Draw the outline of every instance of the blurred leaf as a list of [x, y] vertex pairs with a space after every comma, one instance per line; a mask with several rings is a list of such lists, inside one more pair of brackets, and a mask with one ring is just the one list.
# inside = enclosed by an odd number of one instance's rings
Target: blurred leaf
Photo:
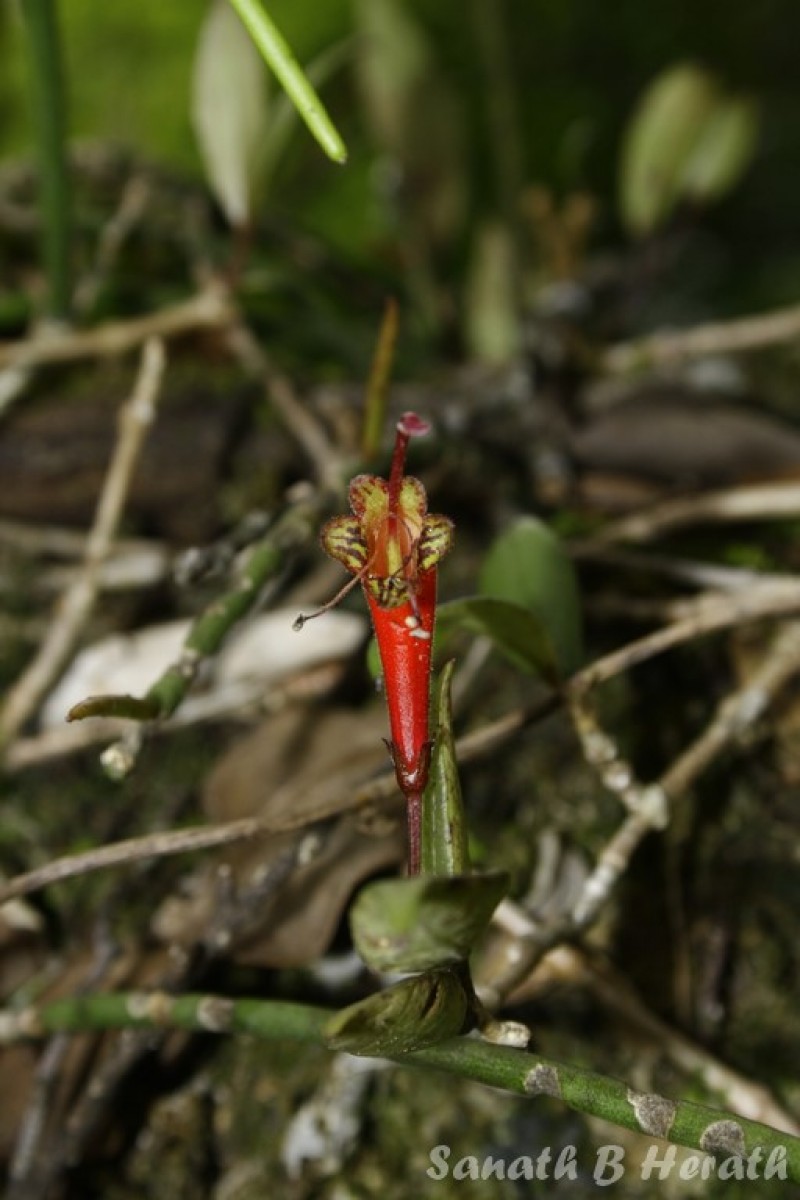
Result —
[[456, 626], [489, 637], [500, 651], [519, 669], [540, 675], [554, 684], [558, 676], [557, 662], [553, 645], [541, 620], [527, 609], [518, 604], [490, 597], [473, 596], [438, 605], [437, 627], [444, 633]]
[[509, 230], [500, 221], [482, 223], [473, 239], [467, 288], [465, 320], [467, 344], [471, 355], [480, 361], [492, 364], [507, 364], [519, 350], [520, 334], [516, 295], [516, 275], [518, 267], [515, 261], [513, 242]]
[[562, 673], [570, 673], [580, 664], [582, 657], [582, 639], [580, 598], [573, 564], [560, 539], [538, 518], [528, 515], [517, 519], [496, 538], [483, 562], [479, 578], [479, 589], [484, 595], [513, 602], [531, 611], [543, 624], [555, 653], [556, 660]]
[[692, 64], [680, 64], [659, 74], [640, 99], [627, 129], [621, 164], [620, 201], [622, 218], [630, 231], [639, 235], [649, 233], [670, 214], [680, 194], [682, 177], [686, 163], [697, 143], [698, 132], [713, 111], [718, 94], [716, 85], [707, 72]]
[[735, 98], [721, 105], [711, 116], [702, 129], [697, 143], [685, 168], [682, 180], [682, 193], [693, 200], [703, 203], [718, 199], [732, 188], [750, 164], [754, 154], [758, 131], [758, 107], [752, 100]]
[[359, 80], [365, 99], [365, 115], [381, 145], [400, 158], [405, 158], [409, 131], [409, 118], [417, 90], [433, 68], [433, 55], [422, 30], [410, 14], [406, 5], [395, 0], [355, 0], [356, 27], [363, 36], [364, 48], [357, 61]]
[[213, 0], [200, 31], [194, 66], [192, 118], [209, 185], [231, 225], [237, 227], [247, 225], [252, 217], [253, 205], [261, 182], [262, 156], [268, 133], [268, 86], [266, 69], [258, 51], [228, 0]]
[[66, 720], [70, 722], [98, 717], [113, 718], [122, 718], [140, 721], [154, 720], [159, 714], [158, 701], [122, 694], [91, 696], [72, 706], [66, 715]]
[[724, 96], [714, 75], [693, 64], [679, 64], [659, 74], [641, 98], [627, 129], [621, 163], [620, 204], [623, 220], [633, 234], [648, 234], [668, 218], [679, 200], [711, 201], [723, 195], [738, 179], [752, 157], [757, 129], [756, 107], [749, 100]]
[[351, 908], [350, 921], [354, 941], [360, 955], [371, 968], [381, 971], [421, 971], [465, 960], [485, 930], [497, 905], [508, 888], [508, 878], [504, 871], [471, 875], [445, 876], [419, 876], [408, 878], [380, 880], [363, 887]]
[[462, 1032], [469, 1010], [469, 998], [464, 984], [455, 972], [444, 970], [411, 977], [342, 1010], [327, 1022], [323, 1035], [329, 1047], [336, 1050], [368, 1056], [397, 1055], [432, 1045]]
[[424, 28], [417, 22], [404, 0], [355, 0], [356, 27], [363, 38], [363, 51], [356, 60], [365, 118], [380, 149], [393, 158], [402, 171], [399, 182], [414, 206], [410, 218], [426, 238], [435, 242], [449, 239], [462, 219], [466, 201], [464, 174], [463, 132], [460, 106]]
[[466, 822], [452, 730], [451, 686], [454, 664], [451, 660], [443, 669], [440, 678], [437, 726], [428, 781], [423, 800], [421, 848], [421, 871], [423, 875], [444, 876], [459, 876], [469, 869]]

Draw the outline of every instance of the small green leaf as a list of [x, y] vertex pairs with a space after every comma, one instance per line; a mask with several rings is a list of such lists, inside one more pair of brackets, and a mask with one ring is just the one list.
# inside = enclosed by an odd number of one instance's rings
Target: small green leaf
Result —
[[423, 875], [444, 876], [462, 875], [469, 869], [466, 822], [456, 758], [452, 727], [451, 685], [454, 666], [452, 660], [444, 666], [440, 677], [437, 727], [429, 774], [429, 780], [423, 799], [421, 843], [421, 871]]
[[454, 876], [419, 876], [375, 881], [362, 888], [351, 907], [350, 921], [353, 938], [360, 955], [369, 966], [378, 971], [420, 971], [464, 961], [484, 932], [498, 903], [507, 889], [509, 879], [504, 871]]
[[516, 260], [514, 243], [509, 229], [500, 221], [485, 221], [477, 230], [473, 239], [465, 298], [465, 333], [470, 357], [484, 363], [504, 365], [512, 361], [519, 352], [521, 336], [517, 291], [519, 264]]
[[120, 694], [118, 695], [101, 695], [91, 696], [73, 706], [69, 711], [66, 718], [68, 722], [94, 717], [121, 718], [143, 721], [155, 720], [161, 713], [160, 705], [155, 698]]
[[732, 188], [749, 165], [755, 150], [758, 128], [758, 113], [756, 105], [748, 99], [733, 98], [721, 104], [704, 125], [692, 154], [684, 169], [681, 182], [681, 193], [698, 203], [706, 203], [719, 198]]
[[638, 235], [648, 234], [669, 216], [680, 194], [680, 181], [685, 165], [697, 142], [698, 132], [715, 106], [718, 95], [717, 84], [707, 72], [692, 64], [681, 64], [663, 71], [653, 80], [640, 99], [629, 124], [621, 157], [620, 204], [623, 220], [631, 232]]
[[517, 519], [495, 540], [482, 565], [479, 580], [479, 589], [483, 595], [517, 604], [533, 613], [543, 625], [555, 652], [556, 660], [562, 672], [569, 673], [578, 667], [582, 658], [582, 635], [580, 600], [574, 566], [561, 541], [545, 523], [530, 514]]
[[713, 74], [695, 65], [680, 64], [660, 73], [643, 94], [629, 124], [621, 157], [620, 204], [623, 219], [632, 233], [640, 235], [652, 232], [669, 217], [678, 203], [685, 198], [704, 203], [719, 198], [733, 186], [752, 159], [757, 131], [757, 111], [752, 102], [740, 96], [726, 97]]
[[463, 1032], [470, 1005], [465, 985], [455, 971], [441, 970], [411, 977], [342, 1010], [327, 1022], [322, 1035], [331, 1049], [366, 1056], [394, 1056], [435, 1044]]
[[528, 610], [517, 604], [489, 597], [475, 596], [448, 602], [439, 606], [437, 622], [443, 633], [455, 627], [489, 637], [500, 651], [518, 668], [524, 671], [540, 675], [549, 682], [556, 683], [559, 674], [554, 647], [541, 620]]

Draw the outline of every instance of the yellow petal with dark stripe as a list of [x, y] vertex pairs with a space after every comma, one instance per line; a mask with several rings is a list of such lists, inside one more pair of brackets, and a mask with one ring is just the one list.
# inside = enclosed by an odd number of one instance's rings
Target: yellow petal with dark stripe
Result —
[[328, 521], [322, 530], [320, 537], [322, 546], [327, 554], [342, 564], [351, 574], [356, 574], [363, 569], [366, 564], [368, 556], [367, 544], [361, 532], [361, 526], [358, 518], [342, 516]]
[[427, 571], [436, 565], [452, 546], [454, 535], [454, 529], [452, 521], [448, 517], [433, 514], [425, 518], [418, 546], [418, 570]]

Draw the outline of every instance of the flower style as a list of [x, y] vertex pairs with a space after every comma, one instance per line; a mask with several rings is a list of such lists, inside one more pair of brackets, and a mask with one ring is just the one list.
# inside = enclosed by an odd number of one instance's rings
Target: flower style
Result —
[[[430, 754], [429, 709], [432, 639], [435, 616], [437, 564], [453, 543], [453, 524], [447, 517], [428, 513], [426, 491], [418, 479], [403, 474], [409, 438], [429, 433], [430, 425], [414, 413], [406, 413], [398, 423], [396, 442], [388, 481], [373, 475], [358, 475], [350, 482], [349, 497], [352, 515], [332, 519], [322, 528], [321, 543], [327, 553], [345, 566], [353, 577], [330, 603], [334, 603], [360, 581], [368, 603], [382, 663], [391, 732], [391, 751], [398, 783], [407, 800], [409, 837], [409, 874], [419, 871], [422, 794], [427, 781]], [[308, 618], [298, 618], [297, 628]]]

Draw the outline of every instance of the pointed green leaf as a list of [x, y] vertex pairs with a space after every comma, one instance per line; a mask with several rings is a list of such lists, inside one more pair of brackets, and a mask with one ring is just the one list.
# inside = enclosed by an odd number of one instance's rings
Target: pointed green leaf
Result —
[[466, 822], [455, 752], [452, 723], [451, 687], [454, 665], [452, 661], [445, 664], [440, 677], [437, 727], [428, 781], [423, 800], [421, 843], [421, 871], [423, 875], [442, 876], [455, 876], [464, 874], [469, 869]]
[[364, 961], [376, 971], [421, 971], [465, 960], [486, 928], [496, 907], [508, 887], [508, 878], [504, 871], [447, 877], [431, 876], [379, 880], [369, 884], [360, 891], [350, 911], [350, 924], [355, 945]]
[[287, 43], [259, 0], [230, 0], [258, 49], [278, 79], [312, 134], [327, 155], [338, 164], [347, 160], [347, 149], [310, 80], [297, 61]]
[[148, 721], [156, 719], [161, 713], [161, 707], [155, 697], [139, 697], [121, 694], [91, 696], [71, 707], [66, 718], [69, 722], [97, 717], [114, 718], [124, 718], [139, 721]]
[[482, 565], [479, 581], [479, 589], [483, 595], [515, 603], [530, 611], [540, 620], [554, 649], [557, 662], [562, 673], [569, 673], [578, 667], [582, 658], [582, 635], [580, 602], [574, 566], [560, 539], [538, 518], [527, 515], [516, 520], [495, 540]]
[[323, 1032], [324, 1039], [332, 1049], [365, 1056], [395, 1056], [438, 1043], [463, 1031], [469, 1009], [469, 998], [464, 984], [456, 973], [448, 970], [441, 970], [411, 977], [342, 1010], [327, 1022]]

